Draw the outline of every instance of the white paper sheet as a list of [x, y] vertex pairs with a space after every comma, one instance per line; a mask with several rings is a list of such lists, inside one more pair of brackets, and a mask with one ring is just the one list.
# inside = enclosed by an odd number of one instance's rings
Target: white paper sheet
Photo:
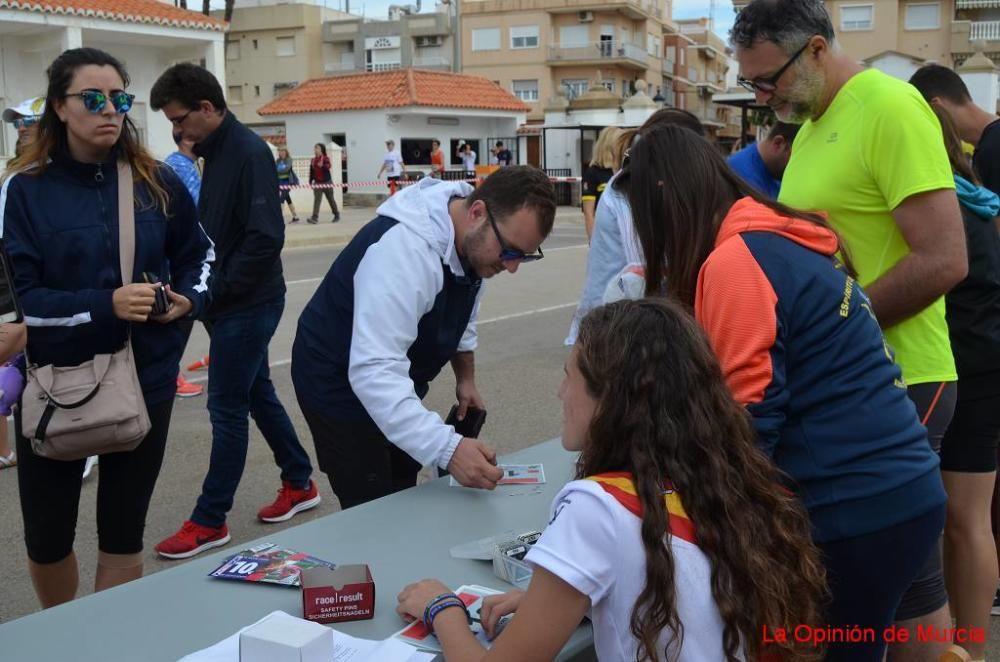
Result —
[[[378, 641], [356, 638], [338, 631], [334, 629], [334, 645], [331, 655], [332, 662], [430, 662], [435, 656], [429, 653], [418, 651], [403, 641], [394, 638]], [[239, 662], [239, 634], [253, 625], [243, 628], [233, 635], [208, 648], [181, 658], [180, 662]], [[298, 619], [282, 611], [275, 611], [264, 618], [291, 619]]]

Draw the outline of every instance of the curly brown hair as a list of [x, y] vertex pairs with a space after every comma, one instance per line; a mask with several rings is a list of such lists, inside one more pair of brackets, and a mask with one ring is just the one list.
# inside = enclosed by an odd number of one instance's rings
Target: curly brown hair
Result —
[[[674, 659], [683, 639], [683, 626], [677, 613], [674, 560], [663, 536], [668, 518], [662, 493], [667, 480], [671, 481], [697, 531], [698, 545], [712, 565], [712, 593], [724, 624], [723, 645], [728, 662], [759, 659], [764, 629], [821, 625], [821, 613], [826, 594], [825, 570], [811, 537], [809, 520], [803, 505], [781, 485], [779, 471], [759, 449], [747, 413], [732, 397], [706, 335], [681, 305], [665, 299], [651, 299], [617, 302], [592, 310], [581, 323], [575, 360], [597, 405], [577, 467], [577, 478], [613, 471], [631, 472], [643, 510], [641, 534], [646, 553], [646, 584], [631, 613], [631, 632], [639, 641], [637, 660]], [[791, 641], [767, 646], [767, 652], [785, 660], [817, 660], [823, 653], [811, 643]], [[674, 634], [666, 650], [658, 651], [658, 638], [665, 628]]]

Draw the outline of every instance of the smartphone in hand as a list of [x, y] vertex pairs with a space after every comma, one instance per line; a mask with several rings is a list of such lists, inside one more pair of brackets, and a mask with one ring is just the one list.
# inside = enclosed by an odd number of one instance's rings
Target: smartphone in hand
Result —
[[[155, 290], [155, 298], [152, 313], [155, 315], [163, 314], [168, 312], [170, 305], [164, 288], [162, 285]], [[149, 272], [143, 272], [143, 278], [146, 283], [155, 283], [159, 281], [158, 276]]]

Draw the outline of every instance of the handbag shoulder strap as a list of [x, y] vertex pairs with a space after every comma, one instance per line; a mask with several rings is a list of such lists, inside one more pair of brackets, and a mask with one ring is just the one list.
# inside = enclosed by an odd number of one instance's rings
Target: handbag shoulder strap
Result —
[[131, 283], [134, 269], [135, 247], [134, 192], [131, 165], [125, 160], [119, 160], [118, 165], [118, 201], [119, 213], [118, 217], [119, 233], [119, 249], [122, 284], [127, 285]]

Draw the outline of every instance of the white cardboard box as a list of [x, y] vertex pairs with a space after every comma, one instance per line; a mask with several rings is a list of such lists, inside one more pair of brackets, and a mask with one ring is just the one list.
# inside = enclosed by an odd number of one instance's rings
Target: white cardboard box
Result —
[[277, 619], [268, 617], [242, 632], [239, 640], [240, 662], [329, 662], [330, 652], [333, 648], [333, 631], [328, 627], [301, 619]]

